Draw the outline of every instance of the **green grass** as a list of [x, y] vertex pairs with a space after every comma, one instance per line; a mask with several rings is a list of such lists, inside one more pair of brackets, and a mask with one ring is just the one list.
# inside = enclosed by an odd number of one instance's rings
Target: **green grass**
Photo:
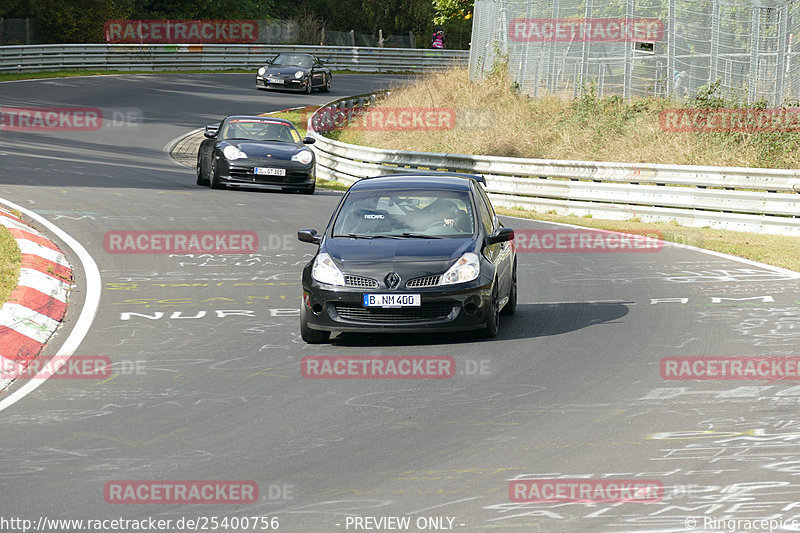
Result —
[[658, 234], [662, 240], [680, 243], [720, 252], [800, 272], [800, 237], [794, 237], [719, 230], [710, 228], [694, 228], [684, 227], [674, 223], [645, 223], [634, 220], [622, 221], [606, 220], [568, 215], [558, 215], [550, 213], [538, 213], [522, 209], [497, 208], [498, 214], [573, 225], [643, 235]]
[[20, 251], [15, 240], [10, 233], [4, 226], [0, 226], [0, 305], [4, 304], [16, 286], [20, 271], [21, 257]]
[[345, 191], [350, 187], [342, 182], [325, 180], [318, 177], [316, 181], [318, 187], [322, 187], [328, 189], [343, 191]]

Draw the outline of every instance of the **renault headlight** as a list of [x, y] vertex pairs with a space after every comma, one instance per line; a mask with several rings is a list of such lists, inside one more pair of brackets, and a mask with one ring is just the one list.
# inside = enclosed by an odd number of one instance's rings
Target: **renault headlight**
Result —
[[313, 156], [311, 150], [304, 149], [292, 155], [291, 160], [298, 162], [305, 165], [311, 163]]
[[294, 78], [300, 79], [304, 77], [305, 76], [305, 72], [303, 71], [297, 71], [294, 76], [296, 77]]
[[338, 286], [344, 286], [344, 276], [332, 259], [328, 253], [319, 253], [316, 258], [312, 270], [312, 278], [318, 282]]
[[247, 154], [238, 148], [232, 145], [227, 145], [223, 150], [223, 155], [229, 160], [233, 160], [247, 158]]
[[449, 268], [442, 278], [441, 285], [446, 285], [462, 283], [471, 281], [477, 278], [480, 273], [480, 260], [477, 254], [469, 252], [461, 256], [452, 267]]
[[258, 75], [263, 77], [264, 76], [266, 72], [266, 68], [264, 67], [260, 67], [258, 71]]

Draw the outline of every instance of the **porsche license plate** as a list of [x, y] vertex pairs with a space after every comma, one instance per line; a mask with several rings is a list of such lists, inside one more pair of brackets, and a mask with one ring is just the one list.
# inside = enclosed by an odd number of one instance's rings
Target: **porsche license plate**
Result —
[[421, 307], [421, 294], [363, 294], [363, 307], [381, 307], [385, 308], [402, 307]]
[[266, 80], [270, 83], [279, 84], [284, 84], [284, 80], [282, 79], [268, 78], [268, 80]]
[[286, 176], [286, 170], [281, 168], [259, 167], [255, 167], [255, 174], [258, 175], [282, 176]]

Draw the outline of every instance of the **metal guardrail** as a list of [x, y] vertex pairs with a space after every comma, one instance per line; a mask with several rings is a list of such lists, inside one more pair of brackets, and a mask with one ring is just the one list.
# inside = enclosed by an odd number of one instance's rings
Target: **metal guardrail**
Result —
[[386, 92], [361, 95], [337, 100], [317, 110], [309, 119], [309, 134], [317, 140], [312, 146], [316, 153], [318, 177], [350, 184], [363, 177], [408, 171], [441, 170], [481, 174], [485, 176], [489, 193], [496, 205], [603, 218], [621, 220], [636, 217], [643, 221], [677, 221], [680, 225], [786, 235], [800, 235], [800, 170], [767, 169], [548, 160], [389, 150], [353, 145], [329, 139], [319, 133], [321, 123], [346, 123], [353, 114], [373, 104]]
[[185, 45], [173, 44], [65, 44], [51, 45], [0, 46], [0, 72], [21, 72], [75, 69], [108, 70], [217, 70], [251, 68], [255, 69], [264, 65], [268, 58], [281, 52], [299, 52], [315, 54], [333, 69], [375, 73], [438, 70], [467, 65], [469, 52], [465, 50], [447, 50], [329, 46], [273, 45], [246, 44], [242, 45], [212, 44]]

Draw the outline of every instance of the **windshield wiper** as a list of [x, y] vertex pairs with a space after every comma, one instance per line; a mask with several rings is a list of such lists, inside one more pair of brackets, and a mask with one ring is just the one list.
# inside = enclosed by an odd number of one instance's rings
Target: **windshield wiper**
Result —
[[[382, 234], [374, 235], [364, 235], [352, 233], [348, 233], [346, 237], [357, 239], [364, 239], [387, 238], [401, 238], [400, 236], [392, 235], [380, 235]], [[337, 235], [334, 237], [340, 237], [343, 235]]]
[[253, 139], [245, 138], [226, 138], [222, 140], [228, 141], [237, 140], [251, 140]]
[[[404, 232], [401, 236], [407, 238], [441, 239], [441, 236], [432, 235], [417, 233]], [[393, 236], [396, 237], [401, 237], [399, 236]]]

